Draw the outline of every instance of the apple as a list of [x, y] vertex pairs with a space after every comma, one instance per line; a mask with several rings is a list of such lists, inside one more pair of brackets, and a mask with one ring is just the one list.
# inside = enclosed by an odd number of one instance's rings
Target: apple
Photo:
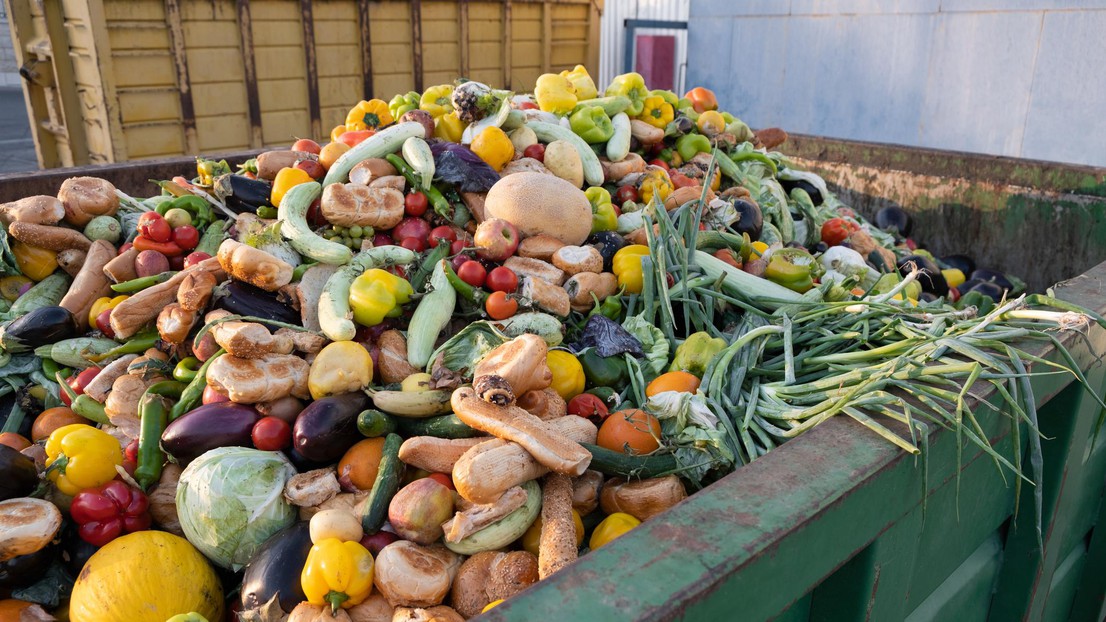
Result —
[[474, 235], [474, 244], [477, 248], [477, 255], [495, 261], [503, 261], [514, 254], [520, 241], [520, 235], [517, 228], [507, 220], [496, 218], [486, 220], [479, 225]]

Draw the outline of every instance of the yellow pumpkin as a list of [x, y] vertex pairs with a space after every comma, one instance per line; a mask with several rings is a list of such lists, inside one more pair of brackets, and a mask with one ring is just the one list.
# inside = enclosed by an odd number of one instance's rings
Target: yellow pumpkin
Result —
[[210, 620], [222, 620], [225, 612], [221, 585], [209, 563], [187, 540], [168, 533], [156, 531], [140, 531], [117, 538], [100, 549], [88, 560], [80, 573], [72, 591], [69, 614], [71, 622], [164, 622], [174, 615], [195, 611]]

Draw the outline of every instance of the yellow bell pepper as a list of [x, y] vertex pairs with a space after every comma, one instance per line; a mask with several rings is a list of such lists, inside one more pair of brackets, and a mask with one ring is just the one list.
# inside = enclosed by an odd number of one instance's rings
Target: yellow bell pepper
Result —
[[536, 83], [534, 94], [539, 107], [543, 111], [560, 115], [569, 114], [575, 107], [578, 100], [573, 83], [564, 75], [548, 73], [540, 75]]
[[458, 116], [456, 112], [451, 111], [435, 119], [435, 127], [434, 136], [440, 139], [456, 143], [460, 143], [466, 125]]
[[495, 170], [499, 171], [512, 160], [515, 154], [514, 144], [503, 130], [498, 127], [491, 126], [483, 130], [472, 141], [471, 150]]
[[607, 544], [640, 525], [641, 521], [631, 515], [620, 512], [615, 512], [606, 517], [593, 531], [589, 544], [591, 550], [597, 549]]
[[47, 471], [47, 476], [63, 494], [72, 496], [83, 490], [99, 486], [113, 480], [118, 474], [115, 467], [122, 464], [123, 456], [119, 441], [106, 432], [92, 426], [77, 423], [60, 427], [51, 433], [45, 446]]
[[596, 98], [598, 94], [597, 88], [592, 78], [586, 68], [582, 65], [577, 65], [571, 70], [561, 71], [560, 75], [568, 79], [574, 85], [576, 98], [581, 101]]
[[655, 195], [657, 201], [662, 204], [674, 189], [673, 184], [666, 171], [660, 167], [652, 167], [642, 179], [639, 186], [639, 195], [644, 203], [648, 204], [652, 202]]
[[374, 326], [379, 324], [387, 317], [398, 317], [402, 312], [402, 305], [408, 302], [413, 292], [413, 288], [407, 280], [379, 268], [368, 270], [354, 280], [350, 288], [349, 301], [356, 322], [364, 326]]
[[374, 99], [367, 101], [362, 101], [352, 108], [347, 115], [345, 125], [346, 131], [358, 131], [368, 129], [377, 129], [393, 123], [394, 119], [389, 110], [388, 104], [381, 99]]
[[612, 260], [612, 271], [618, 279], [619, 286], [623, 288], [626, 293], [638, 294], [642, 293], [644, 278], [641, 258], [650, 254], [648, 246], [642, 245], [628, 245], [617, 251]]
[[315, 181], [305, 170], [291, 167], [285, 167], [280, 170], [275, 177], [272, 186], [270, 200], [273, 206], [279, 207], [281, 201], [286, 193], [292, 188], [303, 183]]
[[700, 114], [696, 122], [697, 127], [699, 131], [708, 136], [713, 136], [725, 131], [726, 122], [722, 114], [714, 110], [710, 110]]
[[340, 608], [348, 609], [363, 602], [372, 592], [374, 563], [372, 556], [366, 548], [356, 541], [343, 542], [336, 538], [326, 538], [312, 546], [301, 574], [301, 586], [308, 601], [316, 605], [330, 605], [334, 613]]
[[313, 400], [317, 400], [328, 396], [361, 391], [370, 385], [373, 375], [373, 365], [371, 356], [366, 348], [359, 343], [352, 341], [331, 342], [319, 352], [311, 363], [308, 378], [308, 388]]
[[547, 355], [547, 364], [552, 373], [551, 387], [566, 401], [570, 400], [584, 391], [585, 385], [585, 377], [582, 365], [572, 353], [562, 350], [550, 350]]
[[57, 253], [47, 249], [18, 242], [14, 242], [11, 247], [18, 268], [23, 275], [36, 282], [43, 280], [57, 269]]
[[632, 72], [616, 76], [605, 91], [605, 96], [625, 96], [631, 100], [631, 107], [625, 111], [632, 118], [640, 116], [644, 107], [644, 100], [651, 94], [645, 85], [644, 78], [638, 73]]
[[453, 89], [451, 85], [446, 84], [429, 88], [423, 94], [420, 99], [419, 108], [427, 112], [435, 119], [437, 119], [453, 111], [453, 107], [451, 98]]
[[330, 140], [333, 144], [339, 142], [339, 137], [347, 131], [345, 124], [340, 124], [333, 128], [330, 134]]
[[657, 128], [663, 129], [674, 119], [674, 110], [672, 105], [667, 102], [661, 96], [649, 96], [643, 100], [643, 109], [639, 119]]
[[128, 298], [128, 295], [120, 295], [113, 298], [109, 297], [102, 297], [94, 301], [88, 316], [89, 325], [95, 326], [96, 319], [104, 310], [113, 309], [119, 304]]

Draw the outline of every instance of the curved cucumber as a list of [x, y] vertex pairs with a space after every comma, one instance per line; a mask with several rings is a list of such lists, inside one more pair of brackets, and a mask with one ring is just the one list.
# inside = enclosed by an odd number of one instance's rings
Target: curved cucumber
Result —
[[577, 150], [582, 162], [585, 180], [590, 186], [598, 186], [603, 183], [604, 177], [601, 165], [595, 153], [585, 141], [569, 129], [556, 124], [534, 121], [529, 121], [525, 124], [534, 131], [539, 140], [547, 143], [557, 140], [563, 140], [571, 144]]
[[297, 252], [318, 262], [333, 265], [342, 265], [347, 263], [354, 255], [347, 246], [330, 241], [314, 233], [306, 221], [306, 213], [312, 202], [321, 195], [321, 186], [316, 182], [306, 182], [293, 187], [284, 196], [278, 209], [278, 219], [281, 223], [280, 232]]
[[327, 337], [334, 341], [349, 341], [353, 339], [356, 332], [349, 301], [350, 288], [354, 279], [369, 269], [385, 265], [408, 264], [416, 260], [416, 254], [403, 247], [389, 245], [362, 251], [353, 257], [348, 264], [338, 269], [327, 281], [319, 301], [319, 319], [322, 330]]
[[412, 137], [425, 136], [425, 128], [420, 122], [404, 122], [384, 129], [363, 141], [339, 157], [328, 171], [322, 183], [323, 187], [336, 183], [343, 183], [348, 181], [349, 172], [359, 163], [369, 158], [380, 158], [400, 150], [405, 140]]

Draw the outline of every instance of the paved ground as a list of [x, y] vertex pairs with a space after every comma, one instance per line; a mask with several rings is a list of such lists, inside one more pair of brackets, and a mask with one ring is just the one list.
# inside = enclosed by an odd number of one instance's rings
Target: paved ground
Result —
[[17, 87], [0, 87], [0, 173], [24, 172], [38, 169], [38, 164], [21, 88]]

